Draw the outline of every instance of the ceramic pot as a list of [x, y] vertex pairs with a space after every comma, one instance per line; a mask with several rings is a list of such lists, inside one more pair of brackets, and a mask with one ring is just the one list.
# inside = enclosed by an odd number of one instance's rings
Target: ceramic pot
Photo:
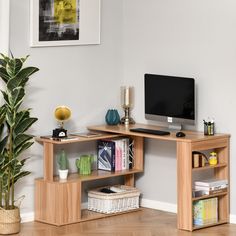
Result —
[[115, 109], [109, 109], [106, 114], [105, 119], [107, 124], [110, 125], [115, 125], [119, 124], [120, 120], [120, 117], [118, 111]]
[[60, 170], [59, 168], [58, 172], [59, 170], [59, 176], [61, 180], [63, 180], [67, 179], [68, 173], [68, 169], [64, 170]]

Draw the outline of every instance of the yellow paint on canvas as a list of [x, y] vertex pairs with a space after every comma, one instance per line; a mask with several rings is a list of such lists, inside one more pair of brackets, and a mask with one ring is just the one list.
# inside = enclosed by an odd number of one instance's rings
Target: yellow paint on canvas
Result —
[[57, 23], [62, 24], [75, 24], [77, 20], [76, 5], [76, 1], [78, 0], [54, 0], [54, 17]]

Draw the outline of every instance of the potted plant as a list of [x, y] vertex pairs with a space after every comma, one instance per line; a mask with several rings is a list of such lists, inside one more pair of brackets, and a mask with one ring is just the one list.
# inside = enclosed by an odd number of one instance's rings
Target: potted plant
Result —
[[61, 180], [63, 180], [67, 179], [68, 173], [68, 159], [66, 154], [64, 150], [61, 150], [61, 151], [57, 158], [57, 162], [59, 166], [59, 176]]
[[20, 212], [15, 202], [15, 185], [18, 180], [27, 175], [31, 172], [23, 170], [23, 167], [27, 158], [20, 155], [33, 144], [33, 136], [25, 133], [37, 119], [30, 116], [30, 109], [21, 108], [25, 95], [25, 87], [31, 75], [38, 71], [38, 68], [34, 67], [23, 67], [24, 64], [28, 56], [24, 58], [20, 58], [8, 57], [1, 54], [0, 63], [0, 77], [5, 84], [5, 91], [1, 90], [3, 97], [0, 109], [0, 234], [12, 234], [20, 231]]

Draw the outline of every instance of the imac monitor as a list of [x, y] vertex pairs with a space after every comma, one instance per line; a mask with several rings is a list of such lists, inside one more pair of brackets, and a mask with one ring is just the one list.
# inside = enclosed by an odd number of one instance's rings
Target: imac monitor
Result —
[[195, 123], [195, 82], [193, 78], [189, 78], [172, 76], [161, 75], [151, 74], [145, 74], [144, 78], [145, 82], [145, 119], [155, 120], [163, 122], [168, 122], [170, 128], [181, 129], [181, 125], [187, 124], [194, 125]]

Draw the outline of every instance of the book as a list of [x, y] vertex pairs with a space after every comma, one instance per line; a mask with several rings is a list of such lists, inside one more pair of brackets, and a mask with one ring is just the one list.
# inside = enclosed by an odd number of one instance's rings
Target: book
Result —
[[228, 180], [224, 179], [223, 180], [215, 179], [207, 179], [205, 180], [199, 181], [195, 181], [195, 186], [198, 186], [196, 185], [201, 186], [212, 187], [217, 186], [224, 185], [228, 184]]
[[133, 169], [134, 165], [134, 140], [130, 138], [129, 141], [129, 148], [127, 149], [129, 149], [128, 153], [129, 151], [129, 156], [128, 160], [129, 164], [127, 165], [129, 165], [129, 169]]
[[228, 184], [224, 184], [220, 185], [210, 187], [208, 186], [203, 186], [195, 185], [194, 188], [196, 190], [200, 190], [211, 191], [216, 190], [223, 189], [228, 187]]
[[196, 201], [193, 204], [193, 221], [194, 225], [199, 226], [203, 226], [209, 224], [216, 223], [218, 220], [218, 199], [219, 198], [215, 197], [213, 198], [212, 198]]
[[111, 171], [115, 171], [115, 142], [110, 140], [98, 140], [98, 156], [97, 160], [98, 164], [98, 169], [101, 170]]

